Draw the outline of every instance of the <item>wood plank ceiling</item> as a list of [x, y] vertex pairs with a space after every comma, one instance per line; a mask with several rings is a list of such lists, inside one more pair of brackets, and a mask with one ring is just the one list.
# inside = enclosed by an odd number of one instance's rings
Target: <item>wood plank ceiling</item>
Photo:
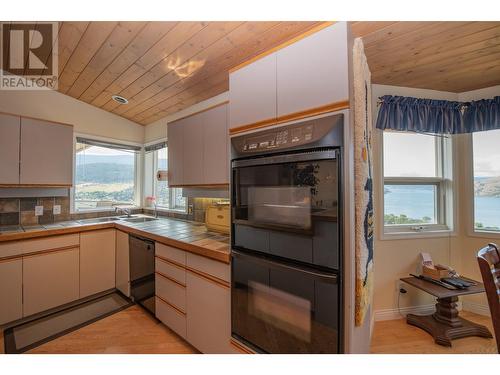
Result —
[[362, 36], [368, 62], [372, 75], [372, 83], [430, 89], [454, 92], [463, 92], [500, 84], [500, 22], [352, 22], [353, 36]]
[[[58, 43], [59, 57], [59, 92], [68, 95], [141, 124], [145, 125], [228, 90], [228, 70], [244, 61], [293, 38], [320, 24], [320, 22], [62, 22], [59, 26]], [[111, 99], [111, 95], [121, 95], [129, 100], [129, 104], [122, 106]]]
[[[141, 124], [145, 125], [228, 90], [228, 70], [233, 67], [259, 54], [291, 39], [317, 26], [321, 22], [60, 22], [58, 35], [59, 91], [68, 95]], [[500, 22], [351, 22], [353, 35], [363, 37], [373, 83], [459, 92], [500, 84]], [[129, 100], [129, 104], [122, 106], [111, 99], [111, 95], [121, 95]]]

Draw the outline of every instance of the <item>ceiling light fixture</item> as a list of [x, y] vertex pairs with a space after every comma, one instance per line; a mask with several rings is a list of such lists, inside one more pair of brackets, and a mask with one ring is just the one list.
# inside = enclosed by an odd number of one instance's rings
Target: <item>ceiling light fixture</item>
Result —
[[125, 98], [121, 96], [117, 95], [113, 95], [112, 98], [115, 101], [120, 104], [128, 104], [128, 100]]

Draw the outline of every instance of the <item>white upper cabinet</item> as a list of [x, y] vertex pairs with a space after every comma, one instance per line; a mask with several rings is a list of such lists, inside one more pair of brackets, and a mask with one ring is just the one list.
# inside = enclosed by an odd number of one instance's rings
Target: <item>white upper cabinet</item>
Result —
[[183, 136], [184, 132], [183, 127], [187, 119], [183, 119], [167, 124], [168, 150], [168, 185], [175, 186], [182, 185], [183, 181], [183, 158], [184, 138]]
[[204, 145], [203, 132], [203, 127], [205, 126], [206, 112], [203, 112], [187, 118], [183, 126], [184, 135], [183, 158], [183, 185], [194, 185], [203, 183], [203, 149]]
[[277, 109], [276, 104], [276, 54], [273, 53], [239, 69], [231, 73], [229, 77], [230, 101], [230, 112], [229, 117], [231, 129], [244, 125], [251, 124], [262, 121], [276, 118]]
[[204, 184], [224, 184], [229, 182], [229, 170], [228, 127], [227, 123], [228, 111], [228, 105], [222, 105], [205, 112], [206, 116], [206, 121], [203, 126], [204, 151], [203, 156]]
[[19, 149], [20, 143], [20, 117], [4, 114], [0, 114], [0, 171], [1, 169], [0, 178], [0, 184], [19, 184]]
[[336, 102], [348, 100], [349, 96], [348, 87], [348, 66], [347, 23], [339, 22], [307, 37], [277, 52], [277, 117], [319, 107]]
[[227, 103], [218, 106], [168, 124], [168, 152], [169, 186], [199, 186], [229, 183], [228, 164], [228, 142]]
[[72, 185], [73, 153], [73, 127], [69, 125], [48, 122], [41, 120], [25, 118], [21, 118], [20, 184], [51, 185]]
[[292, 120], [294, 114], [306, 111], [318, 109], [330, 104], [349, 100], [348, 69], [348, 39], [347, 32], [348, 26], [346, 22], [337, 22], [275, 52], [230, 73], [230, 129], [261, 122], [271, 125], [275, 122]]

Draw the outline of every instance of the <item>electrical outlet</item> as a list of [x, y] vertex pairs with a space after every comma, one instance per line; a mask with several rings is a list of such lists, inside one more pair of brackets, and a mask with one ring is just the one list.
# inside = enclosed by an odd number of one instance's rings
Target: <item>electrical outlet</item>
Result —
[[43, 214], [43, 206], [35, 206], [35, 216], [42, 216]]
[[407, 290], [405, 286], [406, 284], [403, 282], [397, 279], [396, 286], [397, 293], [402, 294], [406, 294], [407, 292]]
[[53, 208], [53, 213], [54, 215], [58, 215], [61, 214], [61, 205], [54, 205]]

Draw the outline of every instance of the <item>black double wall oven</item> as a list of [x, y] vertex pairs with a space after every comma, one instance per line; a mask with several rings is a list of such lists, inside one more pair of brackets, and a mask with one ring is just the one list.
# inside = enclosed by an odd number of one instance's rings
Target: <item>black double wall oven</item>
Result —
[[232, 220], [231, 227], [232, 261], [232, 336], [259, 352], [276, 353], [342, 353], [342, 325], [342, 198], [341, 189], [344, 115], [337, 114], [232, 138], [231, 187]]

